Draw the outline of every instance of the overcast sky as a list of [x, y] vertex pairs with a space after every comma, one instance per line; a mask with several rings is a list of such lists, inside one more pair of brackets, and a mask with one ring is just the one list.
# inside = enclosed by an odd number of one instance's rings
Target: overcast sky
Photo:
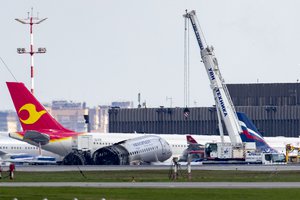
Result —
[[[89, 107], [100, 105], [109, 104], [113, 101], [133, 101], [137, 106], [137, 95], [140, 91], [142, 101], [147, 101], [147, 107], [170, 106], [170, 102], [165, 97], [172, 97], [174, 106], [184, 106], [183, 75], [184, 20], [182, 16], [185, 10], [195, 9], [208, 44], [214, 46], [220, 69], [227, 83], [243, 83], [296, 82], [300, 77], [300, 21], [300, 1], [294, 0], [281, 1], [277, 0], [194, 0], [151, 0], [146, 1], [136, 0], [112, 0], [108, 1], [96, 0], [7, 0], [1, 1], [0, 14], [1, 25], [0, 40], [0, 54], [18, 81], [23, 82], [30, 88], [30, 60], [29, 55], [18, 55], [16, 51], [17, 47], [25, 47], [29, 50], [29, 26], [18, 23], [14, 18], [27, 18], [27, 13], [33, 6], [35, 15], [39, 11], [39, 18], [49, 18], [39, 25], [34, 26], [34, 48], [47, 47], [47, 54], [35, 55], [35, 95], [43, 102], [50, 102], [54, 100], [70, 100], [80, 102], [86, 101]], [[199, 50], [194, 35], [191, 35], [190, 62], [190, 106], [207, 106], [212, 106], [214, 102], [205, 69], [200, 60]], [[1, 62], [0, 64], [0, 110], [13, 108], [5, 82], [14, 80]]]

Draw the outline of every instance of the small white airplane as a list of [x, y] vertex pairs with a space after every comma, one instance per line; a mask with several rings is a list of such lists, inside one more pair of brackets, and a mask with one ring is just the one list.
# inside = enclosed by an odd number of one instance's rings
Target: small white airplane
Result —
[[28, 164], [56, 164], [57, 161], [61, 161], [62, 157], [50, 152], [42, 150], [38, 147], [28, 144], [28, 143], [16, 140], [9, 137], [9, 133], [5, 132], [0, 132], [0, 165], [6, 165], [11, 162], [21, 164], [27, 163]]

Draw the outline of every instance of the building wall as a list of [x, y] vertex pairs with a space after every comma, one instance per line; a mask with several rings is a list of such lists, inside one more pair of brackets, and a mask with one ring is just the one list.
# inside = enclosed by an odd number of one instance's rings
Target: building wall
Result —
[[109, 106], [97, 106], [97, 107], [90, 109], [89, 110], [89, 119], [90, 117], [89, 123], [90, 121], [91, 132], [95, 132], [106, 133], [108, 132], [108, 112]]
[[66, 128], [72, 130], [79, 132], [83, 132], [87, 131], [87, 127], [85, 121], [84, 116], [87, 112], [84, 103], [77, 103], [66, 101], [53, 101], [52, 103], [51, 114], [54, 118]]
[[[276, 136], [299, 137], [300, 133], [300, 83], [260, 83], [258, 84], [228, 84], [228, 89], [234, 104], [237, 111], [246, 113], [250, 119], [252, 119], [254, 123], [264, 136]], [[125, 132], [129, 133], [136, 132], [154, 133], [177, 134], [189, 134], [212, 135], [219, 134], [217, 122], [216, 109], [213, 107], [201, 107], [197, 108], [189, 108], [190, 114], [186, 119], [183, 114], [184, 108], [154, 108], [120, 109], [109, 109], [109, 132]]]
[[[219, 135], [216, 111], [214, 107], [201, 107], [199, 108], [190, 108], [190, 115], [186, 118], [184, 117], [183, 112], [184, 108], [151, 108], [129, 109], [109, 109], [109, 132], [122, 132], [131, 133], [135, 132], [142, 133], [177, 134]], [[254, 123], [264, 136], [279, 136], [298, 137], [300, 132], [300, 106], [283, 106], [279, 107], [261, 106], [262, 107], [254, 106], [240, 106], [235, 108], [237, 111], [246, 113], [250, 119], [252, 119]]]
[[300, 105], [300, 83], [256, 83], [254, 84], [227, 84], [227, 86], [234, 104], [236, 106], [265, 106], [269, 105], [278, 106], [289, 106]]
[[20, 125], [17, 117], [15, 112], [11, 111], [0, 111], [0, 131], [3, 132], [15, 132], [19, 130], [20, 129]]

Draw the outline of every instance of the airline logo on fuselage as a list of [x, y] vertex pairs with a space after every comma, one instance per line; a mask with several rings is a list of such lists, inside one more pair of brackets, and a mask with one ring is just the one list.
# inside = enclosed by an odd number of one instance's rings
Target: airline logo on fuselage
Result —
[[215, 76], [213, 71], [212, 68], [209, 68], [208, 70], [210, 78], [212, 79], [210, 80], [215, 80]]
[[221, 93], [219, 89], [217, 89], [216, 92], [217, 97], [219, 101], [221, 109], [223, 113], [224, 117], [226, 117], [228, 113], [227, 112], [226, 108], [224, 104], [223, 97], [222, 99]]
[[145, 140], [143, 141], [138, 142], [132, 144], [134, 145], [132, 146], [137, 147], [138, 146], [150, 144], [152, 142], [149, 140]]
[[28, 124], [33, 124], [38, 121], [41, 117], [41, 116], [45, 114], [47, 112], [44, 110], [42, 110], [38, 112], [36, 109], [36, 106], [33, 104], [29, 103], [24, 105], [19, 109], [18, 113], [20, 114], [20, 112], [24, 110], [28, 112], [28, 116], [29, 115], [27, 119], [22, 119], [21, 116], [19, 117], [21, 122], [24, 124], [30, 125]]

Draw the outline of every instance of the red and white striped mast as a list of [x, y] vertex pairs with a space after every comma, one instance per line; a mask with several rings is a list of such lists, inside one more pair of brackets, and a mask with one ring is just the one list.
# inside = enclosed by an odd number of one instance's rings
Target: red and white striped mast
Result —
[[34, 91], [34, 54], [39, 53], [46, 53], [46, 48], [38, 48], [38, 51], [34, 51], [33, 44], [33, 25], [35, 24], [39, 24], [47, 19], [48, 18], [39, 19], [38, 14], [37, 17], [33, 17], [33, 8], [31, 8], [31, 13], [29, 17], [29, 11], [28, 13], [28, 17], [25, 19], [20, 19], [16, 18], [15, 20], [23, 24], [29, 24], [30, 26], [30, 51], [26, 51], [26, 49], [24, 48], [17, 48], [17, 52], [20, 54], [30, 54], [30, 62], [31, 68], [30, 72], [31, 76], [31, 92], [33, 95]]

